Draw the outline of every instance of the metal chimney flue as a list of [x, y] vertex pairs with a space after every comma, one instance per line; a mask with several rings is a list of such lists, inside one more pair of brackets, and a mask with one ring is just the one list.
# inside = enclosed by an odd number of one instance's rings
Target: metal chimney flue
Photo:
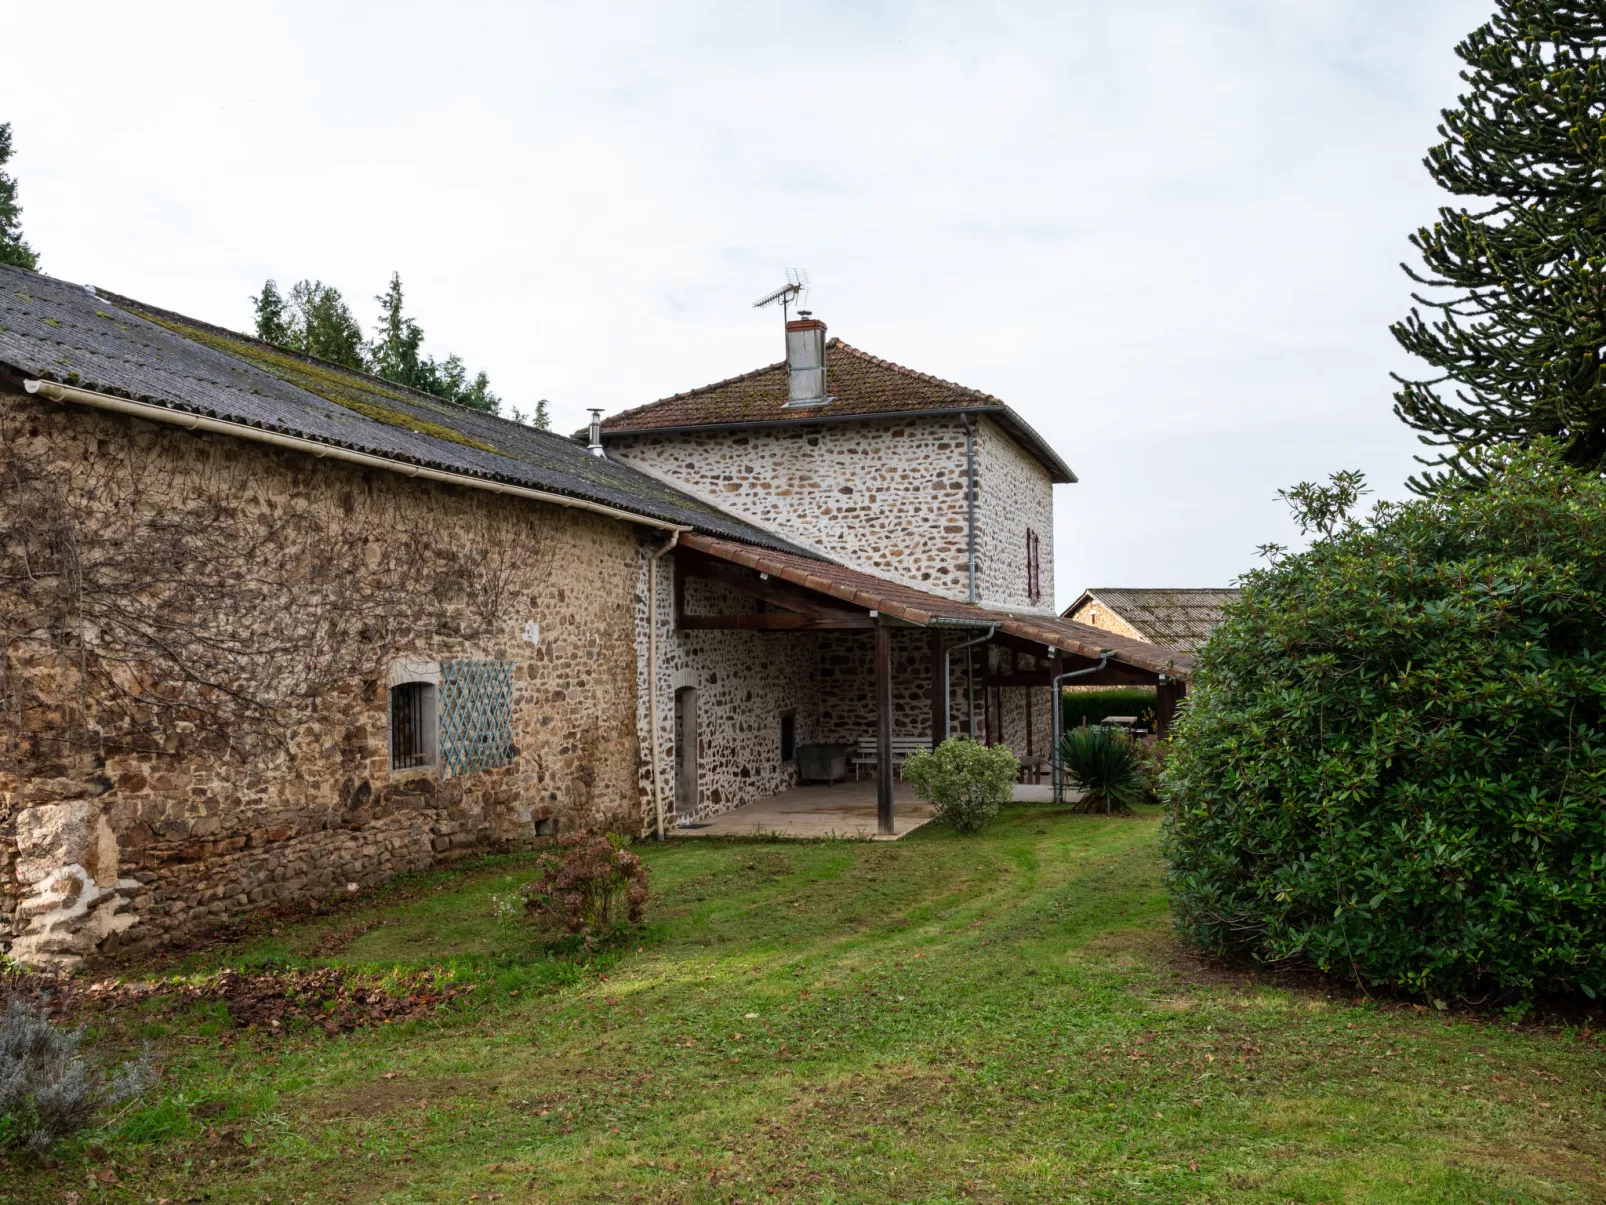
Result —
[[588, 452], [592, 455], [599, 458], [605, 458], [605, 454], [601, 439], [602, 408], [589, 408], [590, 418]]
[[826, 344], [827, 327], [825, 323], [814, 318], [809, 310], [799, 310], [799, 318], [785, 322], [789, 385], [788, 408], [815, 407], [828, 404], [827, 383]]

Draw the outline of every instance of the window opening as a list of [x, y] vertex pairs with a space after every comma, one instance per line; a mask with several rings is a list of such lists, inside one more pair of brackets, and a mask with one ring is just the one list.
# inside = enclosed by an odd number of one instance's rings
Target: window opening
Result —
[[405, 682], [390, 688], [391, 746], [391, 768], [401, 770], [426, 766], [432, 763], [433, 684], [424, 682]]
[[780, 760], [784, 763], [794, 760], [796, 752], [796, 718], [794, 713], [785, 713], [780, 718]]

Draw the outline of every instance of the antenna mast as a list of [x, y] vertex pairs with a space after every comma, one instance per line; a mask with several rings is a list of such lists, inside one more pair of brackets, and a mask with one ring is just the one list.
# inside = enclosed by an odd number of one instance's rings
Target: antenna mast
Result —
[[789, 305], [796, 303], [800, 303], [809, 286], [807, 274], [795, 269], [787, 269], [788, 284], [766, 295], [755, 302], [752, 308], [762, 308], [779, 303], [783, 311], [783, 322], [789, 319]]

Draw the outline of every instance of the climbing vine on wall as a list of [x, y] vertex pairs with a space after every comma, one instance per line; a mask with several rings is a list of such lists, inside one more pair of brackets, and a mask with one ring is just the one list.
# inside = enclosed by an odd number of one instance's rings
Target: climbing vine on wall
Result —
[[221, 449], [208, 437], [165, 432], [155, 436], [98, 416], [40, 417], [21, 407], [0, 417], [0, 760], [38, 775], [77, 773], [83, 763], [119, 751], [177, 755], [202, 749], [251, 758], [284, 749], [320, 711], [359, 694], [396, 654], [420, 647], [468, 649], [500, 631], [513, 600], [512, 582], [548, 560], [542, 524], [512, 520], [488, 498], [449, 510], [468, 519], [448, 525], [441, 508], [354, 471], [289, 455]]

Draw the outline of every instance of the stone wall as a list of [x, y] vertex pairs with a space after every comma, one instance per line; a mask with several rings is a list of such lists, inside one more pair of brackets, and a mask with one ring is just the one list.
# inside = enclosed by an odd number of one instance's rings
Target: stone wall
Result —
[[1094, 598], [1089, 600], [1068, 617], [1073, 621], [1095, 627], [1128, 638], [1148, 643], [1152, 643], [1116, 613], [1103, 603]]
[[[977, 532], [978, 595], [982, 604], [1055, 615], [1053, 486], [1047, 470], [988, 417], [976, 420]], [[1038, 535], [1040, 596], [1034, 600], [1028, 595], [1027, 554], [1027, 529]]]
[[[969, 654], [956, 650], [950, 656], [949, 735], [969, 735], [971, 698], [975, 698], [975, 739], [986, 740], [989, 734], [1021, 756], [1027, 755], [1026, 694], [1032, 693], [1032, 751], [1044, 756], [1050, 742], [1050, 688], [1002, 687], [1002, 722], [998, 716], [999, 696], [983, 687], [989, 656], [996, 672], [1010, 672], [1012, 654], [999, 646], [978, 646]], [[821, 740], [851, 744], [877, 733], [872, 633], [844, 632], [819, 635], [819, 702]], [[933, 675], [928, 631], [898, 628], [892, 634], [893, 734], [898, 737], [929, 737], [931, 733], [931, 691]], [[1023, 656], [1018, 660], [1022, 669], [1037, 669], [1039, 662]], [[947, 645], [956, 647], [965, 637], [947, 636]], [[976, 682], [974, 693], [969, 686], [972, 671]]]
[[[660, 562], [657, 617], [659, 658], [656, 703], [661, 744], [660, 765], [666, 825], [675, 807], [675, 692], [688, 687], [696, 690], [699, 739], [699, 818], [715, 815], [789, 789], [797, 784], [796, 760], [780, 760], [780, 716], [790, 711], [796, 718], [796, 743], [819, 741], [818, 636], [807, 633], [742, 631], [676, 631], [673, 626], [673, 575], [679, 570], [672, 555]], [[684, 587], [688, 614], [737, 614], [756, 610], [753, 600], [707, 580], [688, 576]], [[650, 732], [648, 717], [646, 609], [644, 594], [638, 613], [638, 722], [643, 753], [642, 792], [651, 807]]]
[[860, 570], [898, 579], [951, 598], [965, 598], [967, 563], [964, 439], [957, 417], [839, 424], [796, 424], [750, 431], [609, 437], [608, 455], [675, 484], [712, 503]]
[[[635, 685], [643, 541], [631, 526], [580, 511], [522, 502], [0, 391], [0, 820], [0, 949], [31, 961], [72, 965], [87, 957], [189, 940], [239, 909], [293, 903], [471, 851], [525, 842], [539, 823], [637, 828], [642, 823]], [[396, 665], [490, 658], [512, 663], [512, 761], [477, 773], [390, 769], [388, 699]]]
[[[607, 454], [849, 566], [955, 599], [966, 599], [968, 588], [968, 533], [965, 433], [958, 415], [948, 417], [814, 424], [803, 421], [764, 429], [609, 437]], [[1053, 497], [1048, 472], [988, 418], [976, 418], [976, 504], [978, 597], [983, 603], [1053, 613]], [[1032, 602], [1026, 591], [1025, 532], [1029, 526], [1040, 535], [1042, 599]]]

